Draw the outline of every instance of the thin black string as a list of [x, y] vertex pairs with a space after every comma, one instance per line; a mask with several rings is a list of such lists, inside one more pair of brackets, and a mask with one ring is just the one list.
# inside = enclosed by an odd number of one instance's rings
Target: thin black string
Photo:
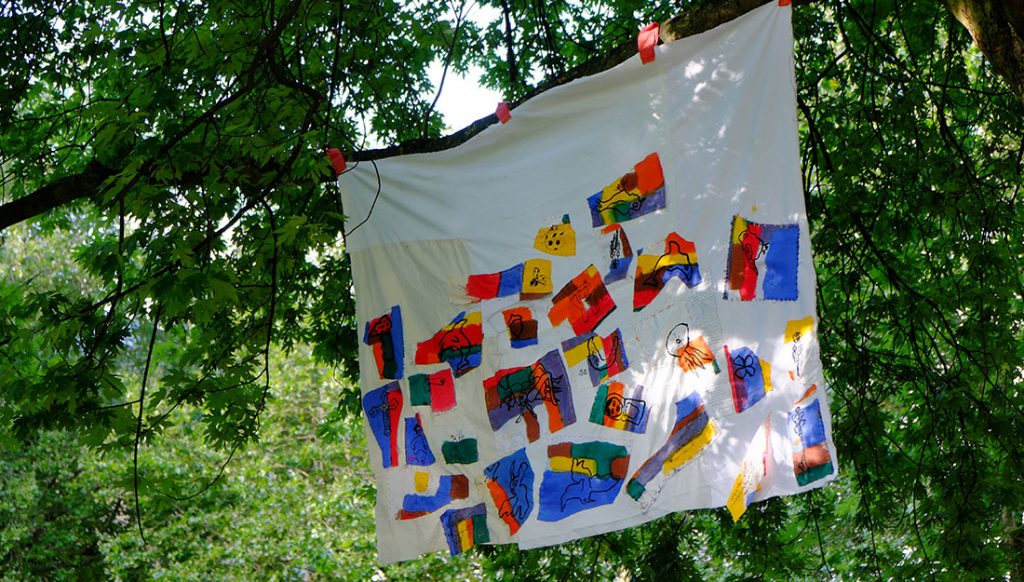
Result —
[[346, 233], [343, 226], [343, 241], [356, 230], [367, 222], [370, 218], [375, 207], [375, 205], [381, 193], [382, 185], [379, 170], [374, 159], [369, 161], [373, 166], [376, 175], [377, 183], [377, 190], [372, 202], [370, 208], [366, 217]]

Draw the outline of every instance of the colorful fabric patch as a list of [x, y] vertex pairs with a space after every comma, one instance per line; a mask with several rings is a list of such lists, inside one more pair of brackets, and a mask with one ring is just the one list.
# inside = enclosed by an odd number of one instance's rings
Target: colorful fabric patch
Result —
[[518, 294], [522, 300], [538, 298], [551, 293], [553, 289], [551, 282], [551, 262], [546, 259], [532, 259], [496, 273], [469, 275], [466, 280], [465, 293], [472, 303], [503, 297], [513, 296]]
[[643, 385], [628, 389], [623, 383], [614, 381], [603, 385], [598, 388], [589, 417], [592, 423], [620, 430], [641, 434], [646, 431], [649, 410], [647, 402], [643, 398]]
[[417, 345], [415, 363], [421, 365], [435, 364], [444, 362], [449, 364], [456, 377], [460, 377], [480, 365], [483, 336], [480, 312], [461, 312], [446, 326], [439, 331], [431, 338]]
[[532, 365], [500, 370], [493, 376], [484, 381], [485, 399], [491, 428], [496, 431], [510, 421], [523, 421], [529, 443], [538, 440], [540, 436], [539, 423], [536, 408], [543, 405], [547, 413], [549, 432], [553, 433], [576, 421], [569, 381], [564, 365], [557, 350], [552, 350]]
[[487, 487], [494, 501], [499, 516], [509, 527], [510, 535], [515, 535], [532, 512], [534, 504], [533, 491], [534, 473], [524, 448], [503, 458], [487, 467], [484, 472]]
[[691, 289], [702, 282], [695, 244], [672, 232], [665, 241], [664, 253], [660, 255], [644, 255], [641, 249], [638, 259], [634, 285], [634, 311], [640, 311], [654, 300], [668, 282], [675, 277]]
[[629, 273], [629, 268], [633, 258], [633, 252], [623, 228], [617, 224], [612, 224], [601, 230], [602, 234], [610, 235], [607, 239], [605, 250], [609, 261], [609, 269], [604, 278], [605, 283], [609, 284], [626, 278]]
[[418, 413], [413, 417], [409, 417], [405, 418], [406, 463], [410, 465], [425, 466], [433, 465], [436, 460], [431, 450], [423, 429], [422, 422]]
[[404, 496], [401, 508], [396, 518], [400, 520], [415, 519], [429, 514], [449, 505], [454, 501], [468, 498], [469, 488], [469, 481], [465, 475], [440, 475], [438, 481], [437, 489], [433, 495], [413, 494], [408, 494]]
[[804, 336], [808, 335], [813, 332], [815, 323], [813, 315], [799, 320], [791, 320], [787, 322], [784, 334], [784, 343], [798, 342]]
[[788, 416], [788, 430], [793, 452], [793, 463], [795, 476], [798, 484], [804, 486], [832, 474], [834, 470], [827, 443], [820, 402], [816, 394], [817, 386], [812, 386], [796, 404]]
[[403, 368], [404, 348], [402, 326], [401, 311], [399, 306], [393, 306], [388, 313], [366, 323], [365, 328], [363, 342], [372, 347], [373, 353], [380, 379], [399, 379], [403, 377]]
[[[733, 219], [727, 268], [725, 298], [738, 298], [744, 302], [756, 299], [793, 301], [798, 299], [799, 226], [795, 224], [772, 225], [753, 222], [736, 215]], [[758, 283], [762, 291], [758, 296]]]
[[570, 223], [568, 213], [562, 217], [562, 223], [543, 228], [538, 231], [534, 243], [534, 248], [540, 251], [551, 255], [567, 257], [576, 255], [576, 234]]
[[741, 413], [763, 399], [766, 393], [772, 390], [770, 362], [761, 359], [750, 349], [745, 346], [732, 351], [725, 345], [725, 355], [728, 365], [729, 378], [731, 386], [735, 411]]
[[508, 331], [511, 345], [512, 348], [518, 349], [538, 344], [538, 322], [534, 319], [531, 308], [521, 306], [508, 309], [502, 312], [506, 327]]
[[539, 298], [553, 293], [552, 270], [552, 265], [550, 260], [544, 259], [531, 259], [524, 262], [524, 275], [522, 285], [522, 291], [520, 295], [520, 300], [527, 300]]
[[576, 335], [582, 335], [593, 331], [616, 307], [614, 301], [605, 286], [597, 269], [591, 264], [587, 269], [567, 283], [552, 300], [553, 304], [548, 314], [552, 326], [556, 327], [565, 321], [569, 322]]
[[410, 398], [410, 404], [414, 406], [424, 406], [429, 405], [434, 413], [439, 413], [449, 411], [457, 406], [454, 387], [454, 380], [450, 369], [445, 369], [432, 374], [414, 374], [409, 376]]
[[791, 378], [795, 379], [801, 377], [803, 373], [806, 347], [807, 342], [806, 337], [813, 333], [815, 322], [813, 315], [799, 320], [792, 320], [787, 322], [784, 334], [784, 343], [790, 346], [794, 367], [790, 374]]
[[588, 198], [588, 205], [590, 209], [594, 227], [622, 223], [665, 208], [665, 186], [661, 163], [656, 152], [649, 155], [634, 166], [634, 170], [619, 178]]
[[562, 342], [562, 349], [566, 357], [566, 361], [570, 368], [582, 367], [585, 362], [593, 387], [628, 368], [629, 364], [625, 351], [620, 330], [616, 329], [609, 336], [602, 338], [592, 333], [582, 335]]
[[524, 272], [524, 264], [520, 263], [501, 272], [488, 274], [471, 275], [467, 278], [465, 294], [476, 301], [485, 300], [515, 295], [521, 292]]
[[768, 457], [768, 452], [770, 448], [770, 418], [764, 422], [755, 435], [754, 439], [744, 458], [728, 498], [726, 505], [735, 523], [739, 520], [753, 500], [754, 496], [760, 489], [760, 485], [767, 475]]
[[678, 324], [671, 329], [665, 340], [666, 349], [671, 356], [675, 357], [680, 368], [687, 372], [691, 372], [709, 367], [715, 374], [719, 373], [720, 369], [712, 350], [704, 337], [699, 335], [691, 336], [690, 325], [684, 322]]
[[486, 508], [484, 502], [472, 507], [445, 511], [440, 518], [442, 528], [452, 556], [465, 552], [476, 545], [489, 542], [490, 538], [486, 523]]
[[381, 451], [383, 468], [397, 467], [399, 463], [398, 438], [399, 426], [402, 410], [403, 398], [399, 383], [395, 381], [366, 393], [362, 400], [362, 405], [373, 435]]
[[548, 451], [550, 470], [545, 471], [540, 490], [538, 519], [542, 521], [557, 521], [584, 510], [613, 503], [618, 494], [628, 472], [629, 454], [624, 446], [598, 441], [581, 443], [566, 442], [550, 445]]
[[475, 463], [479, 460], [478, 445], [476, 438], [466, 438], [455, 441], [444, 441], [442, 444], [442, 452], [445, 462], [449, 464], [470, 464]]
[[713, 439], [716, 433], [716, 428], [706, 412], [704, 405], [698, 394], [695, 392], [676, 403], [676, 420], [667, 440], [634, 474], [627, 485], [627, 493], [645, 509], [652, 503], [668, 478], [697, 456]]
[[414, 471], [414, 485], [416, 492], [423, 493], [427, 490], [430, 480], [430, 472]]

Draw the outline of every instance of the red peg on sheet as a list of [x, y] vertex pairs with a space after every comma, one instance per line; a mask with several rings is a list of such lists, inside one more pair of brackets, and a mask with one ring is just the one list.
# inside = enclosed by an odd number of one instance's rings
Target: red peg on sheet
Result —
[[344, 171], [346, 167], [346, 162], [344, 157], [340, 150], [336, 148], [327, 148], [326, 153], [330, 159], [337, 176], [341, 175]]
[[778, 3], [779, 6], [787, 6], [791, 5], [792, 1], [793, 0], [779, 0]]
[[638, 35], [637, 40], [640, 57], [643, 64], [647, 64], [655, 59], [655, 53], [654, 48], [657, 44], [659, 40], [659, 28], [660, 26], [658, 22], [654, 22], [641, 29]]
[[509, 108], [507, 102], [500, 102], [497, 107], [496, 111], [496, 115], [502, 124], [506, 123], [510, 120], [511, 116]]

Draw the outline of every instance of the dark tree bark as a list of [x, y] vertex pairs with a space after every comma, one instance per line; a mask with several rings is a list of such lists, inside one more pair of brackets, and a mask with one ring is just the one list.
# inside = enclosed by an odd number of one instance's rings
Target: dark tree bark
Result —
[[968, 30], [978, 47], [1020, 100], [1024, 101], [1024, 0], [946, 0], [947, 5], [954, 16]]
[[42, 214], [75, 200], [95, 194], [106, 179], [115, 174], [113, 170], [94, 160], [81, 173], [57, 179], [27, 195], [0, 206], [0, 231], [12, 225]]

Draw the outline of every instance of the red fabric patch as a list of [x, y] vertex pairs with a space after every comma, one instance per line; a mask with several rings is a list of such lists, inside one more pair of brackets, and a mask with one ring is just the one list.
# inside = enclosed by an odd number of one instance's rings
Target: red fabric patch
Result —
[[496, 115], [502, 124], [507, 123], [511, 118], [510, 111], [507, 102], [500, 102], [497, 107], [496, 111]]
[[445, 369], [443, 374], [439, 374], [438, 383], [431, 382], [430, 388], [431, 406], [432, 412], [437, 413], [448, 411], [456, 407], [456, 398], [454, 388], [454, 382], [451, 373]]
[[655, 58], [655, 53], [654, 48], [657, 44], [659, 40], [659, 22], [654, 22], [641, 29], [638, 35], [637, 40], [640, 57], [643, 64], [651, 63]]
[[336, 148], [327, 148], [327, 154], [330, 159], [336, 173], [336, 175], [341, 175], [344, 171], [346, 167], [346, 162], [344, 157], [340, 150]]
[[497, 297], [500, 284], [500, 273], [495, 273], [491, 274], [485, 274], [471, 275], [467, 278], [466, 291], [466, 295], [476, 300], [482, 300], [491, 299]]

